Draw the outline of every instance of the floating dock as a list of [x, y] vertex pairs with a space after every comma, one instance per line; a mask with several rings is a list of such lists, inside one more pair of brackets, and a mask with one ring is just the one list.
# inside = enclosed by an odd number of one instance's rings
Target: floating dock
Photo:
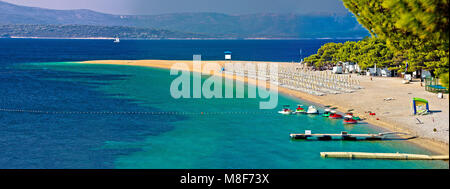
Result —
[[[319, 140], [353, 140], [351, 141], [360, 140], [387, 140], [400, 139], [405, 140], [415, 138], [417, 137], [413, 136], [412, 136], [406, 133], [395, 132], [391, 132], [374, 134], [349, 134], [348, 132], [344, 131], [339, 134], [311, 134], [311, 131], [307, 130], [304, 134], [290, 134], [290, 137], [293, 139], [305, 140], [313, 138]], [[392, 136], [396, 136], [397, 137], [392, 137]]]
[[412, 154], [390, 153], [372, 153], [352, 152], [321, 152], [320, 155], [324, 158], [336, 158], [357, 159], [376, 159], [397, 160], [449, 160], [449, 156], [447, 155], [432, 155]]

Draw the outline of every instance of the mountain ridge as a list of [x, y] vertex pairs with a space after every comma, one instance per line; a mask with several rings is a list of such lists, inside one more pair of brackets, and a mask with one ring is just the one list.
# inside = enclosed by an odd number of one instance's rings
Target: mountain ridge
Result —
[[221, 13], [202, 12], [196, 13], [171, 13], [155, 15], [116, 15], [97, 12], [87, 9], [65, 10], [57, 10], [33, 7], [29, 7], [11, 4], [0, 0], [0, 25], [22, 24], [45, 25], [84, 25], [107, 26], [119, 26], [141, 28], [148, 28], [173, 31], [174, 32], [197, 34], [205, 36], [221, 38], [358, 38], [370, 35], [356, 20], [351, 13], [344, 14], [340, 13], [333, 14], [329, 13], [320, 13], [307, 15], [290, 13], [263, 13], [232, 15]]

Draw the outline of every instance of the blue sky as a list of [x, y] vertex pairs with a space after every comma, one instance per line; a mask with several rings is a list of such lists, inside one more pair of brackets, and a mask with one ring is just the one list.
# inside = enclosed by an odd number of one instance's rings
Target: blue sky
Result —
[[264, 13], [270, 12], [277, 13], [301, 13], [324, 12], [341, 13], [347, 11], [340, 0], [3, 0], [3, 1], [21, 5], [32, 6], [55, 9], [89, 9], [106, 13], [117, 14], [157, 14], [183, 12], [215, 12], [231, 14]]

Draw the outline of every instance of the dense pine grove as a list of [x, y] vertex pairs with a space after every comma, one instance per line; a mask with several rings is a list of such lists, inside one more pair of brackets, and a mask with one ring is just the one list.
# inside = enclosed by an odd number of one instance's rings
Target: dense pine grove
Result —
[[357, 62], [362, 69], [374, 66], [375, 63], [378, 67], [387, 67], [392, 70], [404, 70], [408, 63], [408, 71], [413, 71], [425, 69], [431, 71], [432, 74], [448, 80], [449, 64], [449, 37], [448, 22], [449, 16], [448, 12], [449, 4], [449, 0], [343, 0], [345, 6], [354, 14], [358, 21], [372, 34], [371, 37], [357, 42], [347, 42], [343, 44], [330, 43], [323, 46], [319, 49], [317, 54], [312, 55], [306, 59], [307, 62], [318, 67], [328, 64], [334, 64], [340, 61]]

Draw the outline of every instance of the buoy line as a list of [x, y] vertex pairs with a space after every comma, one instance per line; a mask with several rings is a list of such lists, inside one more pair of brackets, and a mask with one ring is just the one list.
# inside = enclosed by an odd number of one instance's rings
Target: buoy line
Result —
[[31, 70], [12, 70], [10, 71], [6, 70], [0, 71], [0, 74], [6, 74], [21, 73], [37, 73], [35, 72], [31, 72], [35, 70], [44, 71], [53, 72], [55, 71], [51, 71], [46, 69], [33, 69]]
[[238, 114], [245, 115], [268, 114], [272, 114], [272, 112], [265, 112], [261, 111], [257, 112], [160, 112], [156, 111], [148, 112], [141, 112], [125, 111], [121, 112], [107, 111], [52, 111], [38, 110], [16, 109], [12, 109], [0, 108], [1, 113], [2, 112], [10, 112], [23, 113], [46, 114], [83, 114], [87, 115], [87, 114], [110, 115], [234, 115], [240, 115]]

